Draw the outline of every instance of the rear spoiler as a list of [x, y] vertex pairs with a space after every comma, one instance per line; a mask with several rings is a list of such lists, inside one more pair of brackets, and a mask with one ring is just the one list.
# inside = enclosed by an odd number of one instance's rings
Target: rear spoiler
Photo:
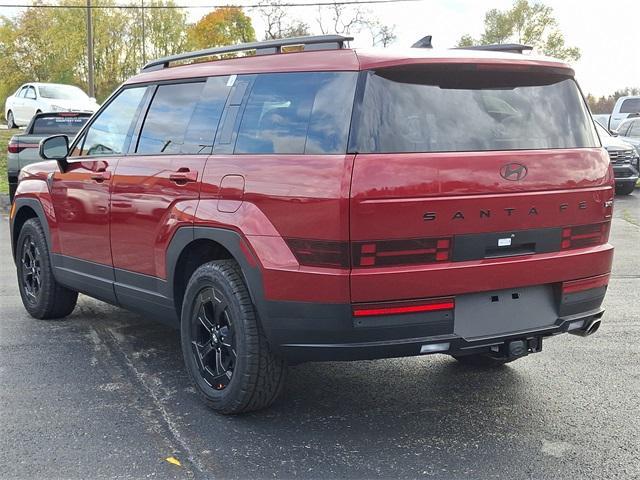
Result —
[[513, 43], [507, 44], [494, 44], [480, 45], [461, 47], [457, 47], [454, 49], [473, 50], [478, 50], [499, 52], [523, 54], [524, 51], [532, 51], [534, 47], [526, 45]]

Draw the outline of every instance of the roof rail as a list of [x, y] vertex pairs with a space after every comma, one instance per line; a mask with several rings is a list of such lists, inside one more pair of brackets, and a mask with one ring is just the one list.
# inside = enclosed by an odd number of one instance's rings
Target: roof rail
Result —
[[484, 50], [489, 51], [504, 52], [517, 53], [522, 54], [525, 50], [528, 51], [533, 50], [532, 46], [525, 45], [521, 44], [512, 43], [508, 44], [496, 44], [478, 45], [463, 47], [457, 47], [454, 49], [477, 50]]
[[308, 36], [271, 40], [233, 45], [206, 49], [163, 57], [147, 63], [142, 69], [142, 71], [160, 70], [168, 67], [170, 63], [175, 62], [203, 57], [245, 51], [250, 51], [255, 50], [256, 55], [260, 55], [282, 53], [282, 48], [289, 46], [304, 46], [304, 50], [344, 49], [344, 43], [353, 40], [353, 37], [347, 37], [340, 35], [320, 35], [318, 36]]

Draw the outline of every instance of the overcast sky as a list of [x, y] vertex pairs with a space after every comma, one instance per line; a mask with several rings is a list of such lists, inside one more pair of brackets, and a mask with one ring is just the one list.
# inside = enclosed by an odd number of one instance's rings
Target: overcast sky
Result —
[[[568, 45], [581, 47], [582, 57], [574, 66], [579, 81], [584, 92], [599, 95], [610, 94], [617, 89], [629, 86], [640, 87], [640, 0], [617, 0], [610, 2], [591, 0], [548, 0], [544, 3], [553, 8]], [[461, 35], [468, 33], [477, 38], [482, 31], [484, 15], [487, 10], [493, 8], [505, 9], [512, 5], [512, 0], [479, 1], [475, 0], [424, 0], [416, 2], [398, 3], [362, 6], [385, 23], [396, 26], [397, 46], [409, 46], [418, 39], [427, 34], [433, 35], [433, 43], [438, 48], [448, 48], [454, 46]], [[315, 33], [319, 33], [315, 19], [317, 15], [317, 7], [289, 7], [288, 13], [308, 23]], [[202, 5], [221, 4], [222, 0], [175, 0], [182, 5]], [[263, 37], [263, 27], [257, 12], [248, 10], [259, 38]], [[195, 8], [189, 10], [189, 21], [195, 21], [211, 9]], [[370, 46], [370, 39], [363, 35], [352, 44], [358, 46]], [[11, 16], [16, 14], [16, 9], [0, 8], [0, 13]], [[250, 0], [229, 1], [236, 4], [249, 4], [254, 2]], [[296, 0], [296, 3], [313, 3], [314, 0]]]
[[[574, 65], [578, 79], [585, 93], [600, 95], [612, 93], [616, 89], [632, 86], [640, 87], [640, 0], [616, 0], [612, 2], [576, 0], [549, 0], [543, 3], [552, 6], [568, 45], [581, 47], [582, 58]], [[504, 9], [512, 6], [513, 0], [478, 1], [474, 0], [425, 0], [413, 3], [399, 3], [364, 6], [386, 23], [396, 25], [397, 46], [409, 46], [418, 39], [427, 34], [433, 35], [433, 45], [439, 48], [448, 48], [454, 46], [461, 35], [467, 32], [476, 38], [483, 31], [484, 12], [492, 8]], [[291, 13], [306, 21], [314, 28], [317, 7], [290, 8]], [[257, 35], [261, 38], [263, 33], [259, 18], [249, 11], [253, 19]], [[355, 45], [368, 45], [368, 39], [359, 43], [357, 37]], [[193, 4], [194, 0], [179, 0], [187, 4]], [[207, 0], [196, 0], [204, 4]]]

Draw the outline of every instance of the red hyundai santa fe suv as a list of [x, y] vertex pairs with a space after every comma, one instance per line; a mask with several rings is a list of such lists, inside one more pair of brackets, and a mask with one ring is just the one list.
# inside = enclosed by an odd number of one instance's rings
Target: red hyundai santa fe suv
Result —
[[467, 365], [497, 366], [542, 349], [543, 338], [567, 332], [586, 336], [598, 329], [614, 251], [608, 240], [614, 192], [613, 174], [570, 67], [557, 61], [513, 53], [464, 49], [357, 50], [348, 48], [345, 36], [319, 36], [245, 44], [158, 59], [119, 88], [70, 143], [65, 136], [48, 137], [40, 145], [41, 156], [50, 160], [23, 169], [11, 213], [12, 241], [22, 301], [33, 318], [61, 318], [72, 313], [79, 292], [179, 327], [186, 368], [203, 399], [219, 413], [238, 413], [270, 406], [282, 389], [287, 364], [324, 360], [351, 360], [444, 353]]

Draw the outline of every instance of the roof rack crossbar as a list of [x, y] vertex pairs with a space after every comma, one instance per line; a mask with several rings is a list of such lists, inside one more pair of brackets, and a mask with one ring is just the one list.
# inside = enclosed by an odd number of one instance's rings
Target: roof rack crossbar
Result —
[[303, 45], [311, 47], [305, 50], [336, 49], [343, 49], [346, 43], [354, 38], [340, 35], [320, 35], [318, 36], [306, 36], [247, 43], [206, 49], [163, 57], [147, 63], [142, 69], [142, 71], [160, 70], [168, 67], [170, 63], [175, 62], [216, 55], [227, 54], [236, 52], [256, 50], [256, 55], [282, 53], [282, 47]]
[[496, 44], [478, 45], [462, 47], [456, 47], [456, 49], [471, 50], [481, 50], [501, 52], [519, 53], [521, 54], [525, 51], [533, 50], [533, 47], [527, 45], [512, 43], [507, 44]]

